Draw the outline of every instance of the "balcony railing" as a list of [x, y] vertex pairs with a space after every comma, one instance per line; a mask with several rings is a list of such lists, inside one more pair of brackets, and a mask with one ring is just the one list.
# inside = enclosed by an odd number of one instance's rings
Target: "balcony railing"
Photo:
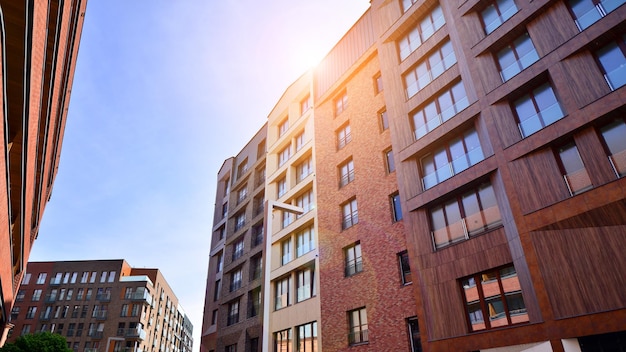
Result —
[[343, 187], [349, 183], [353, 181], [354, 181], [355, 177], [354, 169], [352, 169], [347, 172], [347, 173], [342, 175], [340, 180], [339, 185], [340, 188]]
[[502, 68], [502, 71], [500, 72], [502, 81], [505, 82], [507, 81], [537, 61], [538, 61], [539, 57], [535, 49], [533, 49], [506, 67]]
[[622, 65], [618, 67], [610, 72], [607, 72], [604, 76], [611, 90], [615, 90], [621, 87], [626, 84], [626, 65]]
[[127, 328], [125, 332], [125, 337], [127, 338], [144, 340], [146, 336], [146, 332], [143, 329], [139, 328]]
[[356, 344], [365, 343], [369, 341], [368, 334], [368, 330], [360, 330], [353, 332], [349, 333], [348, 340], [349, 338], [349, 344], [353, 345]]
[[97, 294], [96, 296], [96, 300], [104, 302], [108, 302], [111, 301], [111, 293], [109, 292], [105, 293]]
[[107, 311], [105, 310], [100, 310], [102, 311], [97, 311], [92, 314], [92, 317], [95, 318], [97, 319], [95, 320], [106, 320], [107, 316]]
[[350, 263], [346, 265], [345, 270], [345, 275], [346, 277], [351, 276], [359, 272], [363, 271], [363, 265], [362, 260], [361, 258], [357, 258], [357, 260]]
[[52, 303], [56, 302], [57, 298], [57, 295], [46, 294], [45, 299], [44, 298], [45, 303]]
[[592, 188], [593, 186], [588, 173], [585, 168], [579, 170], [566, 175], [564, 175], [564, 179], [570, 193], [573, 196], [580, 193]]
[[275, 297], [275, 310], [281, 309], [288, 306], [288, 294], [286, 293]]
[[407, 98], [411, 98], [421, 90], [427, 85], [438, 77], [442, 74], [453, 65], [457, 62], [456, 57], [454, 51], [451, 51], [440, 61], [435, 64], [428, 70], [423, 74], [417, 77], [415, 81], [407, 85], [406, 90]]
[[342, 229], [344, 230], [351, 227], [356, 224], [358, 223], [358, 211], [355, 211], [350, 214], [344, 216], [342, 223]]
[[152, 297], [149, 293], [148, 291], [139, 291], [135, 292], [130, 292], [126, 294], [125, 295], [125, 299], [133, 301], [143, 301], [143, 303], [145, 303], [149, 305], [152, 303]]
[[490, 23], [486, 23], [485, 26], [485, 32], [488, 34], [492, 33], [495, 29], [496, 29], [503, 23], [515, 14], [518, 10], [513, 1], [510, 7], [506, 9], [492, 21]]
[[418, 140], [428, 133], [460, 112], [469, 106], [469, 101], [467, 97], [464, 97], [458, 101], [454, 104], [440, 113], [428, 120], [427, 120], [425, 124], [416, 128], [414, 132], [415, 134], [415, 139]]
[[610, 156], [609, 155], [609, 160], [615, 172], [618, 176], [618, 177], [622, 177], [626, 175], [626, 150], [625, 150], [618, 152]]
[[434, 186], [463, 171], [481, 161], [485, 159], [481, 148], [478, 147], [460, 156], [448, 163], [437, 169], [433, 172], [423, 177], [422, 181], [424, 191]]
[[476, 213], [468, 215], [464, 218], [452, 223], [445, 227], [432, 231], [433, 245], [435, 249], [441, 248], [460, 241], [469, 239], [470, 236], [490, 230], [499, 226], [502, 224], [501, 216], [497, 206], [492, 206]]
[[559, 103], [557, 102], [540, 111], [536, 114], [531, 115], [518, 123], [518, 126], [523, 139], [532, 134], [561, 119], [565, 115]]
[[89, 331], [87, 335], [93, 339], [102, 339], [103, 337], [103, 331]]

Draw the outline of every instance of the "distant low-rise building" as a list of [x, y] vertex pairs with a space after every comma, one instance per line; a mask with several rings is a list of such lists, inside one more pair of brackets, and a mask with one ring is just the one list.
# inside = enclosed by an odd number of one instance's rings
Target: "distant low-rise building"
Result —
[[67, 338], [69, 348], [81, 352], [118, 351], [150, 351], [191, 352], [193, 344], [192, 335], [193, 327], [174, 293], [158, 269], [131, 268], [125, 260], [95, 260], [81, 261], [30, 262], [23, 279], [11, 315], [11, 321], [14, 326], [8, 338], [9, 343], [24, 334], [46, 331], [60, 334]]

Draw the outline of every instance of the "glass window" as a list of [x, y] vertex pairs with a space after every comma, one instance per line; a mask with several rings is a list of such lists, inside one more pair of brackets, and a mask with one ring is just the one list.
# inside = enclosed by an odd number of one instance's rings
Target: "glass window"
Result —
[[290, 296], [289, 298], [290, 282], [291, 280], [289, 276], [283, 278], [276, 281], [275, 286], [275, 311], [288, 306], [290, 304]]
[[431, 222], [433, 239], [436, 248], [441, 248], [456, 242], [467, 239], [471, 236], [485, 232], [501, 225], [501, 218], [492, 185], [487, 183], [457, 197], [453, 197], [442, 204], [434, 207], [430, 209]]
[[529, 321], [521, 291], [521, 286], [514, 267], [510, 265], [503, 268], [477, 274], [459, 280], [463, 290], [470, 331], [477, 331], [521, 323]]
[[348, 277], [360, 272], [363, 271], [363, 267], [361, 247], [360, 242], [357, 242], [350, 246], [349, 246], [344, 249], [345, 265], [345, 276]]
[[290, 144], [287, 145], [287, 146], [282, 149], [279, 153], [279, 167], [285, 164], [289, 159], [291, 155], [290, 152]]
[[386, 110], [382, 110], [384, 111], [379, 112], [379, 116], [380, 126], [382, 131], [386, 130], [389, 128], [389, 124]]
[[296, 256], [299, 257], [315, 249], [315, 240], [314, 229], [312, 225], [311, 226], [303, 230], [296, 235], [297, 243], [296, 252]]
[[37, 284], [45, 284], [47, 275], [47, 273], [39, 273], [36, 283]]
[[304, 114], [308, 109], [312, 107], [312, 100], [310, 95], [306, 95], [308, 96], [302, 100], [300, 104], [301, 110], [301, 114]]
[[616, 173], [620, 177], [626, 176], [626, 137], [626, 124], [623, 119], [620, 118], [613, 121], [600, 129], [600, 131], [603, 141], [608, 152], [609, 159]]
[[514, 109], [518, 120], [518, 124], [522, 137], [525, 138], [534, 133], [561, 119], [565, 114], [550, 84], [545, 83], [513, 102]]
[[287, 238], [281, 242], [281, 265], [284, 265], [288, 263], [292, 260], [292, 253], [291, 238]]
[[347, 124], [342, 127], [336, 132], [337, 144], [337, 149], [341, 149], [347, 145], [351, 140], [351, 129], [349, 124]]
[[398, 254], [398, 259], [402, 282], [405, 285], [412, 282], [411, 272], [409, 260], [408, 251], [404, 251]]
[[426, 190], [438, 184], [476, 164], [484, 159], [484, 157], [476, 131], [473, 127], [456, 137], [437, 149], [432, 153], [427, 155], [421, 159], [422, 179], [423, 189]]
[[417, 317], [414, 317], [407, 319], [407, 324], [409, 332], [411, 345], [411, 352], [422, 352], [420, 333], [418, 321]]
[[587, 190], [593, 187], [592, 183], [580, 156], [577, 148], [575, 142], [571, 142], [559, 148], [557, 152], [565, 181], [569, 191], [572, 196]]
[[342, 206], [343, 219], [342, 224], [342, 229], [347, 229], [358, 223], [358, 212], [357, 203], [356, 199], [352, 199], [346, 203]]
[[277, 181], [277, 192], [279, 198], [287, 192], [287, 186], [286, 177], [283, 177]]
[[425, 41], [429, 38], [440, 28], [446, 23], [441, 8], [438, 4], [434, 9], [419, 21], [416, 26], [412, 28], [409, 32], [398, 41], [398, 46], [401, 60], [405, 59]]
[[514, 1], [512, 0], [497, 0], [488, 5], [481, 13], [481, 15], [483, 22], [486, 35], [491, 33], [503, 23], [515, 14], [518, 10]]
[[350, 345], [353, 345], [363, 343], [367, 343], [369, 339], [368, 336], [368, 325], [366, 308], [364, 307], [359, 309], [353, 310], [348, 312], [349, 324], [350, 324], [349, 329], [350, 329], [349, 336], [348, 340]]
[[335, 102], [335, 116], [336, 116], [340, 115], [343, 111], [347, 109], [348, 105], [348, 97], [346, 92], [343, 92], [339, 97], [335, 99], [334, 104]]
[[399, 194], [396, 192], [390, 196], [390, 200], [392, 211], [392, 218], [394, 222], [396, 222], [402, 220], [402, 215], [401, 202]]
[[576, 24], [580, 31], [582, 31], [590, 26], [626, 2], [625, 0], [569, 0], [568, 3]]
[[279, 133], [279, 137], [283, 136], [287, 131], [289, 127], [289, 122], [288, 118], [285, 118], [284, 120], [279, 123], [278, 128]]
[[239, 301], [237, 298], [237, 300], [230, 302], [228, 306], [228, 312], [227, 325], [229, 326], [234, 324], [238, 322], [239, 320]]
[[307, 267], [296, 272], [297, 283], [297, 293], [296, 302], [300, 302], [310, 298], [316, 295], [316, 292], [314, 276], [314, 267]]
[[297, 336], [296, 337], [296, 350], [299, 352], [318, 352], [318, 345], [317, 338], [318, 334], [317, 329], [317, 323], [315, 322], [302, 325], [296, 327]]
[[344, 186], [353, 181], [354, 181], [354, 165], [352, 159], [350, 159], [345, 162], [339, 166], [339, 171], [340, 179], [339, 186], [340, 188]]
[[244, 238], [240, 238], [240, 239], [236, 241], [233, 245], [233, 248], [232, 261], [234, 261], [242, 256], [244, 251]]
[[292, 352], [291, 341], [292, 338], [291, 333], [291, 329], [288, 329], [280, 331], [274, 333], [274, 350], [272, 351], [279, 352]]
[[513, 41], [512, 43], [501, 50], [496, 54], [501, 73], [502, 82], [505, 82], [531, 65], [539, 59], [539, 57], [528, 33], [525, 33]]
[[425, 104], [423, 108], [417, 111], [411, 116], [415, 139], [417, 140], [421, 138], [429, 132], [454, 116], [467, 107], [469, 103], [463, 83], [459, 81], [447, 91], [442, 92], [439, 96]]
[[296, 152], [302, 149], [302, 148], [306, 142], [305, 140], [305, 136], [304, 131], [302, 131], [295, 137], [296, 151]]
[[395, 163], [393, 153], [394, 152], [390, 149], [384, 152], [385, 156], [386, 169], [387, 173], [391, 173], [395, 171]]
[[383, 91], [383, 86], [382, 77], [380, 73], [378, 73], [374, 78], [374, 86], [375, 94], [378, 94]]
[[606, 80], [612, 91], [626, 84], [626, 34], [621, 38], [612, 42], [602, 48], [596, 52], [597, 57]]
[[410, 98], [443, 73], [449, 68], [456, 63], [456, 57], [451, 42], [447, 40], [426, 58], [418, 63], [416, 67], [413, 68], [408, 72], [403, 75], [407, 97]]

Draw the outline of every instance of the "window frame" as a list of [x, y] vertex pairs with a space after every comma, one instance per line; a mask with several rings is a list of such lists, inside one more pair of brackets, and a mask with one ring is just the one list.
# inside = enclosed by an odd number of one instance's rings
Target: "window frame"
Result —
[[[350, 346], [365, 344], [369, 343], [367, 311], [365, 306], [360, 308], [354, 309], [347, 312], [348, 317], [349, 327], [348, 341]], [[358, 341], [356, 337], [358, 333]]]
[[[526, 138], [557, 122], [567, 115], [555, 90], [551, 82], [547, 81], [539, 85], [535, 86], [523, 95], [511, 101], [510, 105], [518, 126], [519, 131], [522, 138]], [[554, 101], [550, 106], [545, 108], [542, 110], [538, 101], [539, 94], [544, 94], [548, 91], [553, 98], [554, 96]], [[520, 117], [520, 111], [522, 104], [528, 103], [529, 101], [532, 105], [534, 112], [532, 116], [525, 118], [523, 122]], [[536, 119], [541, 127], [533, 131], [525, 132], [523, 125], [528, 123]], [[551, 118], [551, 121], [546, 118], [548, 116], [545, 112], [556, 107], [560, 113], [560, 116]]]
[[[486, 6], [481, 10], [479, 15], [485, 34], [488, 35], [492, 33], [504, 23], [516, 14], [519, 10], [514, 0], [493, 0]], [[485, 13], [489, 8], [493, 8], [497, 17], [496, 19], [487, 24], [485, 20]], [[507, 4], [512, 2], [513, 6], [505, 9], [504, 14], [502, 10], [503, 5]], [[499, 21], [496, 25], [489, 30], [489, 26]], [[514, 12], [510, 13], [508, 12], [511, 8], [515, 8]]]
[[351, 157], [345, 161], [338, 166], [339, 178], [339, 188], [345, 187], [345, 186], [354, 181], [355, 177], [354, 163], [352, 157]]
[[346, 122], [346, 123], [336, 130], [335, 134], [336, 136], [336, 144], [337, 150], [340, 150], [347, 146], [351, 141], [352, 139], [351, 127], [349, 122]]
[[343, 90], [333, 101], [334, 111], [334, 116], [336, 117], [343, 113], [348, 107], [348, 98], [347, 91]]
[[342, 230], [346, 230], [352, 227], [358, 223], [358, 204], [355, 196], [341, 205], [342, 212]]
[[[499, 50], [494, 54], [495, 60], [500, 73], [500, 76], [503, 83], [508, 81], [537, 62], [540, 58], [539, 54], [528, 32], [525, 32], [517, 37]], [[515, 61], [504, 67], [502, 61], [510, 54], [512, 54]], [[519, 50], [528, 44], [529, 42], [532, 49], [521, 56]], [[508, 70], [514, 68], [517, 70], [509, 75]], [[534, 53], [534, 57], [528, 56]]]
[[364, 268], [363, 263], [363, 256], [362, 249], [360, 241], [357, 241], [348, 246], [343, 249], [344, 257], [344, 277], [350, 277], [362, 272]]

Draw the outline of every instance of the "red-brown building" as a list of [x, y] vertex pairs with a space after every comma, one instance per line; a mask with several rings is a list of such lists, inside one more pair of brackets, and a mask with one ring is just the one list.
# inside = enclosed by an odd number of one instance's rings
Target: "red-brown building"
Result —
[[4, 342], [10, 326], [10, 314], [28, 259], [33, 242], [37, 237], [40, 221], [46, 204], [50, 196], [58, 165], [85, 10], [87, 1], [24, 1], [2, 0], [0, 4], [0, 32], [0, 43], [2, 60], [0, 100], [2, 120], [0, 124], [0, 135], [4, 136], [0, 149], [1, 160], [0, 166], [0, 221], [0, 347]]
[[[620, 250], [626, 246], [626, 107], [626, 1], [566, 0], [561, 1], [497, 0], [492, 1], [372, 0], [370, 8], [314, 70], [308, 87], [306, 74], [288, 88], [268, 117], [265, 196], [272, 208], [266, 210], [264, 301], [264, 351], [583, 351], [626, 351], [626, 258]], [[297, 255], [302, 233], [314, 239], [313, 257]], [[204, 347], [206, 351], [238, 351], [247, 345], [231, 344], [218, 349]], [[301, 207], [305, 214], [293, 217], [291, 207]]]

